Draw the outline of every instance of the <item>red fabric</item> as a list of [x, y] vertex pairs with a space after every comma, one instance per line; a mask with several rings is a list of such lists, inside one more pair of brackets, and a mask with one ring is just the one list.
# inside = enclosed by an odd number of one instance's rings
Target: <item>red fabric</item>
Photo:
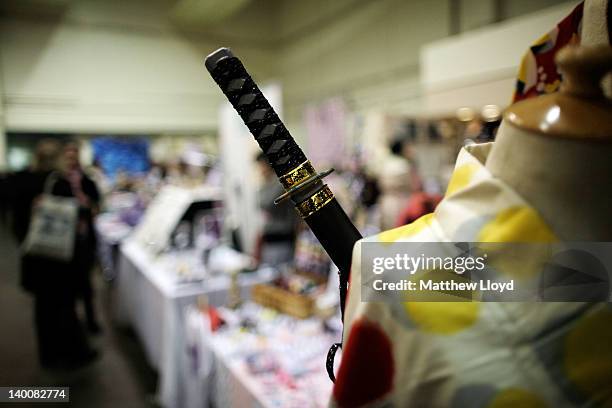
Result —
[[337, 404], [341, 407], [352, 407], [364, 405], [379, 399], [392, 390], [394, 371], [394, 363], [392, 353], [392, 345], [386, 334], [376, 323], [365, 320], [358, 320], [353, 325], [344, 348], [342, 360], [333, 391], [333, 396]]
[[438, 204], [443, 199], [442, 195], [434, 194], [428, 194], [423, 192], [419, 192], [411, 195], [410, 199], [406, 208], [403, 209], [398, 218], [396, 227], [402, 226], [413, 222], [422, 216], [433, 212]]
[[210, 324], [210, 329], [213, 333], [214, 332], [223, 324], [223, 321], [218, 312], [216, 308], [212, 307], [208, 307], [208, 313]]
[[562, 80], [561, 75], [558, 71], [555, 61], [556, 53], [562, 48], [569, 44], [579, 43], [580, 33], [580, 27], [582, 22], [584, 2], [580, 2], [571, 13], [560, 22], [557, 25], [552, 31], [547, 34], [545, 41], [539, 42], [530, 47], [528, 53], [533, 55], [535, 62], [534, 66], [529, 65], [526, 56], [521, 63], [523, 71], [533, 71], [531, 75], [536, 75], [539, 79], [533, 84], [524, 83], [526, 78], [519, 75], [513, 97], [513, 103], [539, 95], [557, 91]]

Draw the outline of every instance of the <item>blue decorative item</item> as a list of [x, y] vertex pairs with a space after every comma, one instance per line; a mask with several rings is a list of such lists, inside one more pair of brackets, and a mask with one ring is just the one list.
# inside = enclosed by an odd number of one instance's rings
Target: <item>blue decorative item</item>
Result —
[[101, 137], [91, 140], [95, 160], [99, 163], [106, 175], [113, 180], [114, 180], [119, 172], [124, 172], [129, 175], [136, 175], [144, 173], [148, 171], [150, 166], [149, 155], [149, 141], [143, 138], [132, 138]]

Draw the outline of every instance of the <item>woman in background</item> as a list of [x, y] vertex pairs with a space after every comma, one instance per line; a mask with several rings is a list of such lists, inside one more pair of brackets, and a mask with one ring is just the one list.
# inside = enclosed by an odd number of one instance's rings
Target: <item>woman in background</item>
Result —
[[397, 221], [402, 211], [406, 206], [414, 189], [414, 170], [411, 164], [410, 159], [412, 155], [412, 151], [408, 142], [404, 140], [394, 140], [389, 147], [391, 155], [385, 162], [383, 169], [379, 178], [379, 182], [381, 193], [379, 198], [380, 214], [380, 229], [385, 230], [393, 228], [397, 226]]
[[[43, 139], [36, 146], [32, 163], [30, 167], [14, 174], [9, 181], [10, 190], [12, 190], [12, 207], [11, 211], [13, 218], [12, 229], [18, 243], [22, 244], [26, 237], [30, 223], [32, 206], [36, 197], [42, 194], [47, 177], [57, 168], [61, 147], [58, 141], [51, 139]], [[21, 259], [21, 285], [26, 291], [33, 292], [35, 283], [35, 272], [27, 268], [28, 260]]]
[[93, 300], [92, 272], [96, 258], [96, 239], [93, 221], [94, 217], [99, 211], [100, 195], [95, 183], [84, 173], [79, 160], [79, 145], [75, 142], [69, 142], [63, 147], [62, 168], [62, 177], [57, 181], [53, 193], [60, 196], [73, 197], [77, 199], [79, 207], [75, 245], [74, 258], [72, 263], [77, 296], [82, 299], [84, 305], [87, 328], [91, 333], [96, 334], [101, 331], [96, 315]]
[[[23, 287], [34, 296], [34, 318], [40, 362], [43, 367], [52, 369], [77, 367], [92, 361], [97, 354], [90, 348], [77, 316], [75, 307], [77, 294], [76, 278], [79, 270], [78, 255], [70, 263], [62, 262], [47, 258], [29, 255], [21, 257], [21, 282]], [[15, 175], [12, 181], [14, 188], [14, 232], [19, 243], [23, 242], [28, 232], [32, 211], [44, 190], [46, 182], [52, 173], [59, 175], [57, 169], [57, 160], [61, 149], [59, 143], [53, 140], [43, 140], [36, 147], [34, 163], [31, 168]], [[50, 193], [56, 195], [73, 196], [70, 184], [64, 177], [58, 177], [56, 182], [50, 187]], [[64, 150], [64, 161], [68, 164], [71, 154], [69, 148]], [[79, 255], [79, 246], [74, 253]], [[66, 170], [72, 166], [65, 166]]]

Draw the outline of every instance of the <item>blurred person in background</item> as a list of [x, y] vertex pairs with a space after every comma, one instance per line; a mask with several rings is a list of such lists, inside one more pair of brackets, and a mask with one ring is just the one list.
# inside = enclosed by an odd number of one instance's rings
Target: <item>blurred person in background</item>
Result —
[[407, 204], [402, 210], [398, 218], [397, 225], [398, 226], [409, 224], [415, 221], [422, 216], [433, 212], [443, 197], [440, 191], [438, 181], [430, 179], [425, 181], [422, 183], [418, 183], [419, 188], [412, 194]]
[[263, 215], [263, 226], [259, 242], [258, 258], [261, 263], [275, 265], [291, 262], [294, 256], [294, 244], [296, 235], [297, 219], [296, 213], [289, 199], [275, 206], [274, 200], [284, 192], [272, 168], [268, 163], [265, 154], [261, 153], [255, 158], [263, 181], [258, 192], [258, 205]]
[[69, 142], [63, 147], [62, 162], [62, 176], [56, 184], [54, 191], [56, 195], [76, 198], [79, 205], [79, 213], [76, 232], [75, 255], [73, 261], [73, 270], [78, 297], [83, 301], [87, 327], [91, 333], [98, 334], [101, 330], [95, 311], [93, 301], [94, 295], [92, 281], [92, 273], [96, 259], [96, 238], [93, 221], [100, 209], [100, 194], [95, 182], [85, 174], [80, 164], [79, 157], [79, 145], [75, 142]]
[[109, 178], [106, 174], [98, 158], [95, 158], [92, 164], [87, 168], [86, 172], [89, 177], [93, 180], [102, 198], [103, 197], [109, 194], [112, 190], [112, 184]]
[[[439, 178], [437, 174], [428, 173], [426, 164], [420, 169], [411, 145], [405, 139], [399, 142], [399, 146], [395, 147], [396, 151], [411, 164], [409, 179], [411, 189], [411, 193], [409, 199], [403, 206], [395, 223], [394, 228], [412, 223], [422, 216], [433, 212], [438, 204], [442, 199], [441, 186], [438, 180]], [[421, 145], [420, 157], [423, 161], [427, 161], [430, 166], [438, 160], [438, 169], [441, 165], [439, 155], [439, 150], [436, 154], [436, 146], [441, 147], [440, 140], [443, 137], [453, 137], [450, 133], [452, 130], [445, 126], [448, 124], [444, 121], [438, 121], [434, 122], [430, 121], [427, 125], [427, 144]]]
[[[60, 143], [53, 139], [43, 139], [36, 146], [31, 166], [12, 175], [9, 180], [9, 188], [12, 192], [12, 211], [13, 221], [12, 226], [15, 237], [20, 244], [23, 242], [27, 234], [30, 222], [32, 205], [35, 198], [41, 194], [43, 190], [45, 181], [51, 172], [57, 170], [58, 160], [61, 148]], [[22, 284], [26, 290], [31, 290], [28, 286], [27, 276], [22, 269]]]
[[[34, 321], [36, 332], [40, 364], [46, 368], [71, 368], [82, 365], [93, 360], [97, 354], [90, 347], [77, 316], [75, 307], [77, 292], [75, 284], [77, 265], [76, 259], [69, 263], [24, 254], [21, 258], [21, 285], [34, 296]], [[61, 149], [59, 143], [54, 140], [43, 140], [36, 147], [33, 164], [29, 169], [15, 174], [11, 182], [14, 189], [13, 212], [13, 230], [20, 245], [25, 239], [28, 231], [33, 209], [44, 190], [47, 179], [54, 172], [59, 173], [57, 164]], [[72, 195], [70, 182], [60, 177], [52, 186], [50, 193], [54, 195]], [[73, 162], [71, 149], [64, 149], [64, 162]], [[74, 258], [79, 256], [77, 247]], [[66, 169], [75, 167], [72, 163]]]
[[383, 230], [391, 229], [397, 226], [397, 222], [402, 211], [406, 206], [409, 201], [411, 195], [418, 183], [416, 180], [414, 166], [411, 165], [412, 152], [409, 142], [402, 139], [396, 139], [389, 145], [391, 155], [384, 165], [379, 180], [379, 184], [381, 192], [380, 199], [380, 229]]

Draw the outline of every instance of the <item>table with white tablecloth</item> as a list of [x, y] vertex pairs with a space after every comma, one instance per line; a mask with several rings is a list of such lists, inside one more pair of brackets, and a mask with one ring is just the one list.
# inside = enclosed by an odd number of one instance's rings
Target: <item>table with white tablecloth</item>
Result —
[[224, 308], [221, 312], [222, 318], [233, 317], [224, 328], [212, 333], [207, 318], [194, 306], [186, 309], [185, 318], [187, 330], [183, 355], [185, 363], [180, 366], [188, 371], [182, 374], [185, 396], [183, 401], [188, 408], [213, 406], [218, 407], [246, 407], [279, 408], [290, 407], [311, 408], [327, 406], [333, 385], [326, 373], [325, 364], [327, 350], [332, 343], [339, 340], [340, 331], [326, 331], [321, 320], [317, 318], [302, 320], [280, 314], [248, 302], [235, 312]]
[[[185, 360], [181, 355], [184, 341], [183, 313], [185, 306], [196, 303], [199, 296], [205, 295], [210, 305], [221, 306], [227, 302], [231, 279], [229, 275], [221, 274], [214, 276], [203, 275], [191, 281], [180, 277], [185, 274], [183, 269], [195, 269], [200, 262], [196, 254], [187, 252], [154, 256], [136, 242], [128, 240], [121, 245], [116, 288], [117, 298], [115, 316], [117, 322], [133, 327], [143, 346], [148, 362], [159, 374], [158, 396], [162, 405], [169, 408], [184, 407], [181, 374], [187, 371], [180, 366]], [[258, 283], [268, 282], [274, 278], [275, 272], [270, 269], [263, 269], [255, 272], [238, 274], [237, 282], [242, 298], [248, 298], [251, 286]]]

